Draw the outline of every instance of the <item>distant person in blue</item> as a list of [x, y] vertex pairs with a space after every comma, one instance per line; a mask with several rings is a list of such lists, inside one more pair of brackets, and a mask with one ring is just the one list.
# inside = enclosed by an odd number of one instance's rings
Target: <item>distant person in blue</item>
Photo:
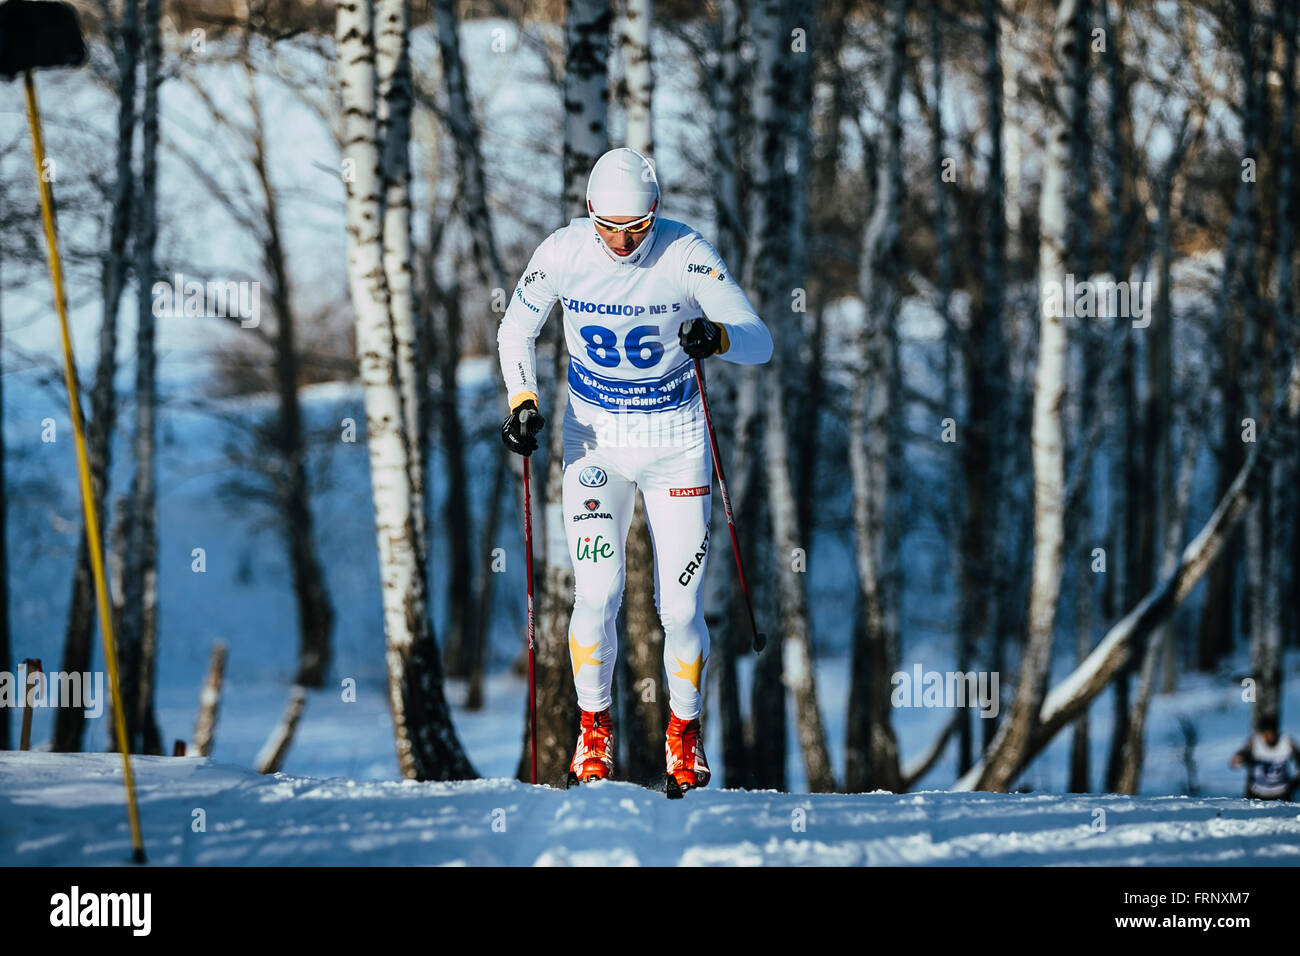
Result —
[[1279, 736], [1277, 718], [1265, 717], [1259, 721], [1259, 729], [1231, 759], [1230, 766], [1235, 767], [1245, 765], [1247, 769], [1246, 797], [1251, 799], [1270, 800], [1291, 800], [1300, 781], [1300, 777], [1291, 773], [1290, 764], [1295, 763], [1300, 770], [1300, 748], [1292, 738]]

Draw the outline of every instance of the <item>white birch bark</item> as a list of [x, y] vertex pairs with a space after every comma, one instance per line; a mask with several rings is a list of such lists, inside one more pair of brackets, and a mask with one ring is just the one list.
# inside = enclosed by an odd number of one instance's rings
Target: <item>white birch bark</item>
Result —
[[564, 84], [564, 137], [562, 221], [566, 223], [572, 216], [586, 216], [585, 191], [589, 174], [596, 161], [607, 149], [608, 62], [611, 19], [610, 0], [566, 0], [566, 68]]
[[652, 22], [652, 0], [620, 0], [619, 13], [616, 30], [617, 42], [625, 68], [621, 93], [626, 117], [626, 145], [647, 156], [653, 156], [654, 146], [652, 122], [653, 72], [650, 43], [650, 30]]
[[375, 67], [378, 84], [378, 100], [376, 104], [379, 127], [383, 205], [383, 266], [388, 289], [397, 382], [401, 396], [404, 434], [406, 442], [416, 546], [424, 561], [428, 561], [428, 535], [426, 526], [424, 457], [419, 424], [419, 391], [425, 385], [418, 380], [416, 356], [417, 343], [412, 286], [412, 259], [410, 217], [410, 140], [412, 97], [409, 55], [410, 0], [375, 0]]
[[403, 403], [399, 388], [382, 242], [382, 184], [377, 141], [375, 55], [370, 6], [366, 0], [343, 0], [337, 5], [336, 40], [343, 115], [343, 147], [349, 279], [367, 423], [367, 437], [387, 650], [388, 687], [399, 767], [406, 778], [449, 779], [474, 775], [452, 728], [443, 693], [439, 660], [429, 621], [422, 557], [417, 547], [408, 444], [403, 428]]
[[210, 757], [218, 717], [227, 653], [227, 643], [219, 640], [213, 644], [209, 666], [200, 694], [200, 701], [193, 738], [187, 750], [188, 754], [204, 757]]
[[1074, 19], [1077, 14], [1076, 0], [1059, 0], [1056, 20], [1053, 65], [1057, 98], [1044, 159], [1044, 179], [1040, 203], [1039, 282], [1039, 351], [1035, 377], [1031, 442], [1034, 473], [1034, 542], [1028, 616], [1028, 633], [1011, 711], [991, 744], [977, 789], [1007, 790], [1021, 767], [1045, 687], [1051, 656], [1056, 609], [1059, 595], [1064, 527], [1064, 455], [1061, 414], [1065, 382], [1066, 334], [1063, 317], [1052, 314], [1046, 283], [1063, 283], [1066, 270], [1064, 258], [1068, 223], [1066, 167], [1068, 155], [1068, 121], [1061, 107], [1070, 100], [1065, 78], [1076, 36]]
[[255, 769], [260, 774], [268, 774], [277, 773], [282, 766], [296, 733], [296, 729], [306, 705], [307, 695], [306, 690], [300, 685], [294, 685], [291, 689], [285, 712], [255, 760]]

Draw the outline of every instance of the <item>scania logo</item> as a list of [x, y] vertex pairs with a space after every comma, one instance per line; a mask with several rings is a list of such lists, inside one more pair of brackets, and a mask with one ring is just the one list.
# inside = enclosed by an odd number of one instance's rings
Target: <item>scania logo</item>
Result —
[[581, 513], [571, 516], [574, 522], [591, 519], [605, 519], [612, 520], [613, 517], [611, 513], [597, 511], [600, 505], [600, 501], [594, 498], [585, 500], [583, 503], [588, 513]]
[[588, 466], [583, 468], [579, 475], [579, 481], [582, 486], [594, 488], [604, 486], [607, 481], [606, 473], [600, 468], [596, 466]]

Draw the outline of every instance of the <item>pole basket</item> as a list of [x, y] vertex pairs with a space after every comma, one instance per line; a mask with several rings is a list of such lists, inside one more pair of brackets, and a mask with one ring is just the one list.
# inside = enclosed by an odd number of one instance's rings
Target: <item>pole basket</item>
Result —
[[87, 53], [75, 9], [70, 4], [48, 0], [8, 0], [0, 6], [0, 77], [11, 79], [29, 70], [79, 66], [86, 62]]

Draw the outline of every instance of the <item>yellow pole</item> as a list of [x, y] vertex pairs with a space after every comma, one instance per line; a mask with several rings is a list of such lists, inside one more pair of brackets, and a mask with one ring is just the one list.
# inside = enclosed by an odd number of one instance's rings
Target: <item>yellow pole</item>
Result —
[[71, 343], [53, 213], [51, 189], [44, 176], [45, 153], [32, 73], [30, 69], [24, 72], [28, 116], [33, 139], [35, 165], [56, 310], [60, 322], [65, 376], [69, 399], [70, 417], [74, 434], [84, 518], [111, 692], [118, 747], [122, 755], [134, 860], [138, 863], [146, 862], [137, 804], [124, 716], [122, 710], [117, 657], [102, 556], [100, 534], [80, 412], [75, 364]]

